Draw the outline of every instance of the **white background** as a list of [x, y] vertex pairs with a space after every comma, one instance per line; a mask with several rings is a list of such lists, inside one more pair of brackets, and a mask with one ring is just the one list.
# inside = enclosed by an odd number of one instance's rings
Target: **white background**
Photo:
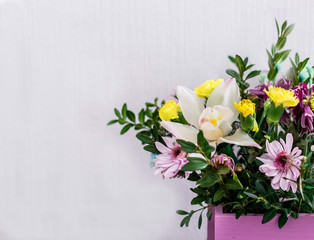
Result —
[[55, 1], [42, 0], [0, 0], [0, 240], [7, 240], [112, 240], [128, 239], [132, 240], [205, 239], [206, 223], [200, 231], [196, 229], [197, 219], [193, 218], [189, 229], [179, 227], [181, 217], [174, 212], [178, 209], [190, 210], [189, 201], [195, 196], [189, 191], [190, 183], [178, 180], [164, 180], [159, 176], [153, 176], [154, 170], [149, 167], [149, 154], [143, 151], [133, 132], [119, 137], [120, 126], [106, 127], [105, 123], [114, 118], [112, 109], [128, 102], [128, 107], [138, 112], [145, 101], [151, 100], [156, 96], [164, 99], [178, 83], [192, 88], [211, 78], [226, 77], [225, 69], [232, 67], [226, 56], [237, 54], [248, 57], [262, 69], [267, 67], [265, 48], [269, 48], [276, 36], [274, 21], [275, 16], [281, 22], [285, 19], [296, 23], [296, 28], [288, 40], [287, 46], [299, 52], [302, 59], [308, 56], [313, 56], [314, 46], [313, 36], [314, 2], [297, 0], [267, 1], [239, 0], [235, 1], [213, 0], [62, 0]]

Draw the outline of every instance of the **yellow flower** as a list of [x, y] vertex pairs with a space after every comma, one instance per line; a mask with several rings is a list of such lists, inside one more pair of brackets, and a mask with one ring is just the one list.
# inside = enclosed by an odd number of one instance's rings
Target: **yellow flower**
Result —
[[221, 79], [217, 79], [216, 81], [214, 80], [207, 80], [206, 82], [199, 86], [194, 89], [194, 91], [197, 95], [198, 97], [203, 98], [208, 98], [212, 91], [223, 81], [225, 80]]
[[251, 100], [247, 99], [245, 99], [241, 100], [238, 104], [235, 102], [234, 101], [234, 106], [239, 112], [243, 114], [244, 117], [247, 117], [249, 115], [253, 115], [255, 112], [255, 102], [254, 104]]
[[289, 90], [286, 90], [280, 87], [276, 87], [270, 86], [268, 92], [265, 88], [265, 92], [269, 97], [275, 105], [277, 107], [281, 105], [283, 105], [283, 107], [292, 107], [296, 106], [299, 102], [299, 100], [295, 97], [293, 92]]
[[314, 112], [314, 95], [312, 95], [311, 98], [311, 108]]
[[159, 111], [159, 115], [161, 120], [163, 120], [170, 121], [170, 120], [179, 118], [178, 114], [181, 110], [180, 106], [173, 100], [168, 100]]
[[256, 121], [256, 119], [254, 119], [254, 126], [252, 130], [252, 131], [257, 132], [259, 131], [259, 129], [258, 125]]

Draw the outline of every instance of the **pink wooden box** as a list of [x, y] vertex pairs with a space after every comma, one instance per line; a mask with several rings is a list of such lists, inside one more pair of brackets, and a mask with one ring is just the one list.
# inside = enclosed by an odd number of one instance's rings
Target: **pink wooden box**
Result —
[[300, 214], [299, 219], [289, 218], [285, 226], [281, 229], [278, 228], [278, 216], [271, 221], [265, 224], [261, 223], [262, 219], [262, 215], [254, 215], [242, 216], [238, 219], [235, 219], [235, 215], [222, 213], [222, 208], [219, 207], [214, 209], [211, 221], [208, 221], [208, 227], [207, 240], [278, 240], [314, 240], [314, 214]]

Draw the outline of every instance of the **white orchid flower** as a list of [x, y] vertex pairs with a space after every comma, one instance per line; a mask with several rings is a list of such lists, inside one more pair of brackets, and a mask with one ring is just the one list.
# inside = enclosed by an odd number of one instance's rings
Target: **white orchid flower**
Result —
[[241, 99], [238, 86], [235, 79], [230, 79], [219, 84], [213, 91], [208, 98], [206, 108], [204, 106], [199, 97], [194, 92], [187, 88], [182, 86], [177, 86], [177, 95], [182, 112], [183, 115], [190, 125], [184, 125], [184, 124], [167, 121], [162, 121], [161, 125], [178, 139], [180, 139], [197, 144], [197, 135], [200, 129], [202, 130], [205, 137], [211, 145], [215, 146], [223, 142], [224, 142], [241, 146], [251, 146], [261, 148], [247, 133], [240, 129], [237, 129], [233, 135], [229, 135], [232, 130], [232, 123], [238, 118], [238, 113], [234, 106], [234, 102], [239, 102]]

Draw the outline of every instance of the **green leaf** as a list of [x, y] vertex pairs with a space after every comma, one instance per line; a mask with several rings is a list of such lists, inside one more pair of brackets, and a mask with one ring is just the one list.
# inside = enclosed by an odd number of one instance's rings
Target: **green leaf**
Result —
[[244, 66], [246, 66], [248, 62], [248, 57], [246, 57], [243, 61]]
[[287, 214], [281, 214], [278, 220], [278, 225], [280, 229], [285, 225], [288, 219], [289, 218], [285, 215]]
[[188, 227], [191, 217], [191, 215], [189, 215], [184, 218], [183, 219], [180, 224], [180, 227], [183, 227], [185, 224], [187, 228]]
[[245, 68], [245, 72], [246, 71], [253, 67], [254, 65], [255, 64], [251, 64]]
[[297, 212], [292, 211], [291, 214], [292, 217], [296, 219], [299, 218], [299, 213]]
[[235, 64], [236, 62], [234, 57], [230, 56], [228, 56], [229, 60], [233, 63]]
[[147, 135], [141, 132], [137, 134], [136, 133], [136, 137], [144, 144], [151, 144], [152, 142], [151, 136], [150, 138], [148, 135]]
[[265, 194], [266, 196], [266, 191], [262, 184], [257, 180], [255, 183], [256, 189], [258, 192], [259, 193], [264, 196]]
[[225, 190], [223, 189], [219, 189], [219, 190], [215, 192], [213, 201], [216, 202], [222, 199], [223, 196], [224, 198], [225, 194]]
[[149, 152], [154, 153], [158, 153], [156, 154], [160, 153], [156, 148], [154, 144], [150, 144], [145, 146], [144, 147], [143, 149]]
[[233, 179], [227, 179], [225, 182], [225, 187], [226, 189], [237, 190], [242, 189], [243, 187], [236, 174], [234, 172]]
[[118, 120], [112, 120], [107, 123], [108, 126], [114, 124], [118, 122]]
[[298, 68], [297, 66], [299, 72], [301, 72], [304, 68], [309, 60], [309, 58], [306, 58], [306, 59], [298, 64]]
[[220, 175], [226, 174], [230, 172], [230, 169], [226, 167], [222, 168], [221, 168], [217, 170], [217, 174]]
[[219, 181], [218, 176], [214, 175], [210, 173], [209, 174], [204, 176], [196, 182], [202, 187], [209, 187], [213, 185]]
[[277, 210], [275, 209], [269, 209], [271, 210], [266, 211], [263, 216], [262, 223], [264, 224], [270, 221], [276, 216]]
[[304, 195], [304, 199], [305, 203], [309, 205], [310, 208], [314, 210], [314, 198], [313, 194], [309, 193], [311, 192], [306, 192]]
[[127, 116], [127, 105], [125, 102], [124, 104], [121, 111], [123, 119], [126, 120]]
[[134, 128], [135, 130], [139, 130], [143, 128], [143, 125], [139, 124], [136, 124]]
[[238, 80], [240, 80], [240, 78], [239, 74], [235, 71], [231, 69], [227, 69], [226, 72], [228, 75]]
[[254, 71], [250, 72], [247, 76], [246, 79], [249, 79], [259, 75], [261, 71]]
[[191, 181], [198, 181], [200, 178], [200, 176], [194, 171], [189, 175], [188, 180]]
[[295, 55], [295, 62], [297, 66], [299, 63], [299, 54], [297, 52]]
[[212, 214], [212, 209], [208, 208], [206, 215], [208, 220], [211, 220]]
[[[204, 160], [200, 158], [188, 158], [189, 162], [182, 167], [182, 171], [192, 171], [201, 170], [207, 167], [208, 165], [205, 160]], [[190, 160], [193, 159], [192, 161]]]
[[277, 64], [277, 62], [282, 62], [288, 57], [291, 50], [285, 50], [281, 52], [279, 52], [275, 55], [274, 60]]
[[147, 102], [144, 104], [148, 107], [154, 107], [155, 105], [155, 104]]
[[191, 200], [191, 205], [195, 205], [200, 204], [204, 201], [204, 197], [202, 196], [198, 196], [194, 198]]
[[242, 58], [238, 55], [236, 55], [236, 59], [235, 57], [237, 67], [238, 67], [240, 73], [240, 77], [242, 72], [243, 73], [245, 68], [244, 65]]
[[277, 36], [279, 37], [280, 33], [279, 26], [277, 20], [275, 18], [277, 32]]
[[243, 193], [252, 198], [257, 199], [258, 199], [258, 196], [252, 193], [244, 191]]
[[122, 118], [119, 111], [115, 108], [114, 107], [114, 112], [119, 119]]
[[130, 121], [135, 122], [135, 118], [136, 118], [134, 113], [131, 111], [127, 110], [127, 117]]
[[204, 153], [206, 157], [210, 157], [212, 152], [215, 151], [215, 148], [210, 145], [209, 144], [207, 140], [205, 138], [202, 131], [199, 131], [198, 135], [197, 136], [197, 142], [201, 149]]
[[276, 45], [276, 49], [279, 50], [280, 50], [285, 46], [287, 39], [286, 37], [280, 37], [277, 42]]
[[292, 24], [288, 26], [285, 30], [283, 34], [283, 36], [287, 37], [293, 30], [295, 25], [296, 24]]
[[180, 215], [188, 215], [189, 213], [185, 211], [181, 210], [177, 210], [176, 213]]
[[197, 149], [196, 145], [192, 143], [187, 141], [181, 140], [180, 141], [178, 138], [177, 143], [181, 145], [181, 149], [185, 152], [188, 153], [194, 153], [198, 152]]
[[235, 190], [239, 190], [243, 188], [244, 187], [237, 182], [231, 179], [227, 179], [225, 182], [225, 188], [228, 189]]
[[283, 33], [286, 28], [287, 25], [287, 21], [283, 21], [285, 22], [283, 23], [281, 29], [281, 33]]
[[145, 117], [145, 112], [143, 108], [139, 113], [138, 117], [139, 121], [142, 125], [144, 125]]
[[122, 135], [126, 133], [132, 126], [132, 124], [129, 124], [125, 125], [122, 129], [120, 133]]
[[202, 225], [202, 215], [203, 211], [202, 210], [199, 216], [198, 223], [198, 229], [200, 229]]
[[237, 216], [235, 216], [237, 220], [238, 218], [239, 220], [239, 217], [245, 212], [243, 211], [245, 210], [241, 209], [237, 211], [235, 215]]

